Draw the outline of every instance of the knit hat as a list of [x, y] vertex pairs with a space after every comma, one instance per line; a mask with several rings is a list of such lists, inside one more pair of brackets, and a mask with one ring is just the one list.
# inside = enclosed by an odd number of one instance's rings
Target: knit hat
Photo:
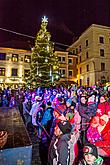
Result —
[[72, 103], [72, 99], [68, 99], [66, 102], [67, 104], [67, 101], [70, 105]]
[[59, 127], [63, 134], [67, 134], [71, 132], [72, 128], [72, 125], [67, 121], [63, 121], [58, 123], [58, 127]]
[[42, 99], [43, 98], [39, 96], [35, 96], [35, 100], [37, 101], [41, 101]]
[[105, 114], [101, 116], [100, 119], [104, 120], [106, 123], [110, 120], [109, 119], [108, 115]]
[[88, 143], [84, 146], [83, 151], [84, 155], [91, 154], [95, 156], [97, 159], [98, 157], [97, 147], [90, 143]]

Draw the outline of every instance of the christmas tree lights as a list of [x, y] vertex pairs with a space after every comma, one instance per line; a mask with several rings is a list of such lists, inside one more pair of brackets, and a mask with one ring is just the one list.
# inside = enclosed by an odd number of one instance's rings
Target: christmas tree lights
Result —
[[[37, 34], [35, 41], [35, 45], [33, 49], [32, 50], [32, 54], [30, 68], [30, 75], [28, 79], [31, 85], [32, 84], [37, 85], [42, 84], [42, 85], [46, 84], [50, 85], [49, 84], [53, 83], [54, 80], [56, 80], [56, 76], [58, 73], [59, 68], [58, 63], [58, 58], [54, 53], [54, 44], [55, 43], [51, 42], [51, 36], [49, 32], [47, 31], [48, 19], [45, 15], [42, 19], [41, 26], [41, 27], [38, 33]], [[57, 79], [58, 79], [58, 77], [57, 75]]]

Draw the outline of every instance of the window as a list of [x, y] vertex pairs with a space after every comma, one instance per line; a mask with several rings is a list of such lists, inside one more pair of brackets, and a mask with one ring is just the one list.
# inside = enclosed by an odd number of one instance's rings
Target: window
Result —
[[0, 53], [0, 60], [6, 60], [6, 53]]
[[86, 40], [86, 46], [88, 46], [88, 40]]
[[90, 58], [89, 57], [89, 55], [87, 51], [86, 53], [86, 59]]
[[82, 72], [82, 68], [80, 66], [80, 75]]
[[68, 64], [73, 64], [73, 60], [72, 59], [68, 59]]
[[12, 76], [18, 76], [18, 69], [12, 68]]
[[69, 70], [69, 74], [68, 72], [69, 77], [72, 77], [73, 74], [72, 71]]
[[61, 57], [58, 57], [58, 61], [62, 62], [61, 61]]
[[65, 75], [65, 69], [60, 69], [60, 73], [63, 78]]
[[81, 62], [81, 55], [79, 58], [79, 62]]
[[13, 62], [17, 62], [18, 60], [18, 54], [12, 54], [12, 60]]
[[100, 49], [100, 56], [104, 57], [104, 49]]
[[29, 69], [25, 69], [24, 72], [24, 77], [28, 77], [30, 73], [30, 70]]
[[105, 71], [105, 63], [101, 63], [101, 71]]
[[76, 48], [76, 54], [78, 54], [78, 48]]
[[89, 69], [89, 65], [86, 65], [86, 70], [88, 73]]
[[21, 61], [23, 61], [23, 57], [21, 57]]
[[88, 76], [87, 78], [87, 86], [89, 86], [89, 85], [90, 80]]
[[76, 58], [76, 64], [78, 64], [78, 58]]
[[73, 54], [75, 54], [75, 48], [73, 51]]
[[99, 37], [99, 43], [104, 43], [104, 37]]
[[65, 75], [65, 69], [63, 69], [62, 72], [63, 75]]
[[82, 51], [81, 44], [79, 47], [79, 52], [81, 52]]
[[105, 76], [101, 76], [101, 82], [102, 84], [106, 83], [106, 79]]
[[65, 57], [62, 57], [62, 62], [65, 62]]
[[0, 68], [0, 76], [5, 76], [5, 68]]
[[25, 55], [24, 63], [25, 62], [30, 63], [31, 61], [31, 56], [29, 55]]

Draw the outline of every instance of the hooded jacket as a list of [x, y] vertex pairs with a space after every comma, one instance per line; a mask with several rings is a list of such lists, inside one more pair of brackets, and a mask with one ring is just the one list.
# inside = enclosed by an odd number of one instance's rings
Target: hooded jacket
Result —
[[[49, 152], [48, 159], [49, 165], [70, 165], [73, 163], [71, 162], [70, 161], [70, 142], [69, 144], [70, 140], [70, 134], [64, 134], [58, 137], [54, 136], [52, 140], [51, 141], [50, 147], [49, 148]], [[73, 145], [72, 142], [71, 144]]]

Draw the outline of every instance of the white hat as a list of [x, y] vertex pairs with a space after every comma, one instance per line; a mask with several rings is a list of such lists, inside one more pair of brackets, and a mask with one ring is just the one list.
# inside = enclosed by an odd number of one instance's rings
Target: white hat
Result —
[[37, 96], [36, 95], [35, 100], [41, 100], [43, 98], [39, 96]]

